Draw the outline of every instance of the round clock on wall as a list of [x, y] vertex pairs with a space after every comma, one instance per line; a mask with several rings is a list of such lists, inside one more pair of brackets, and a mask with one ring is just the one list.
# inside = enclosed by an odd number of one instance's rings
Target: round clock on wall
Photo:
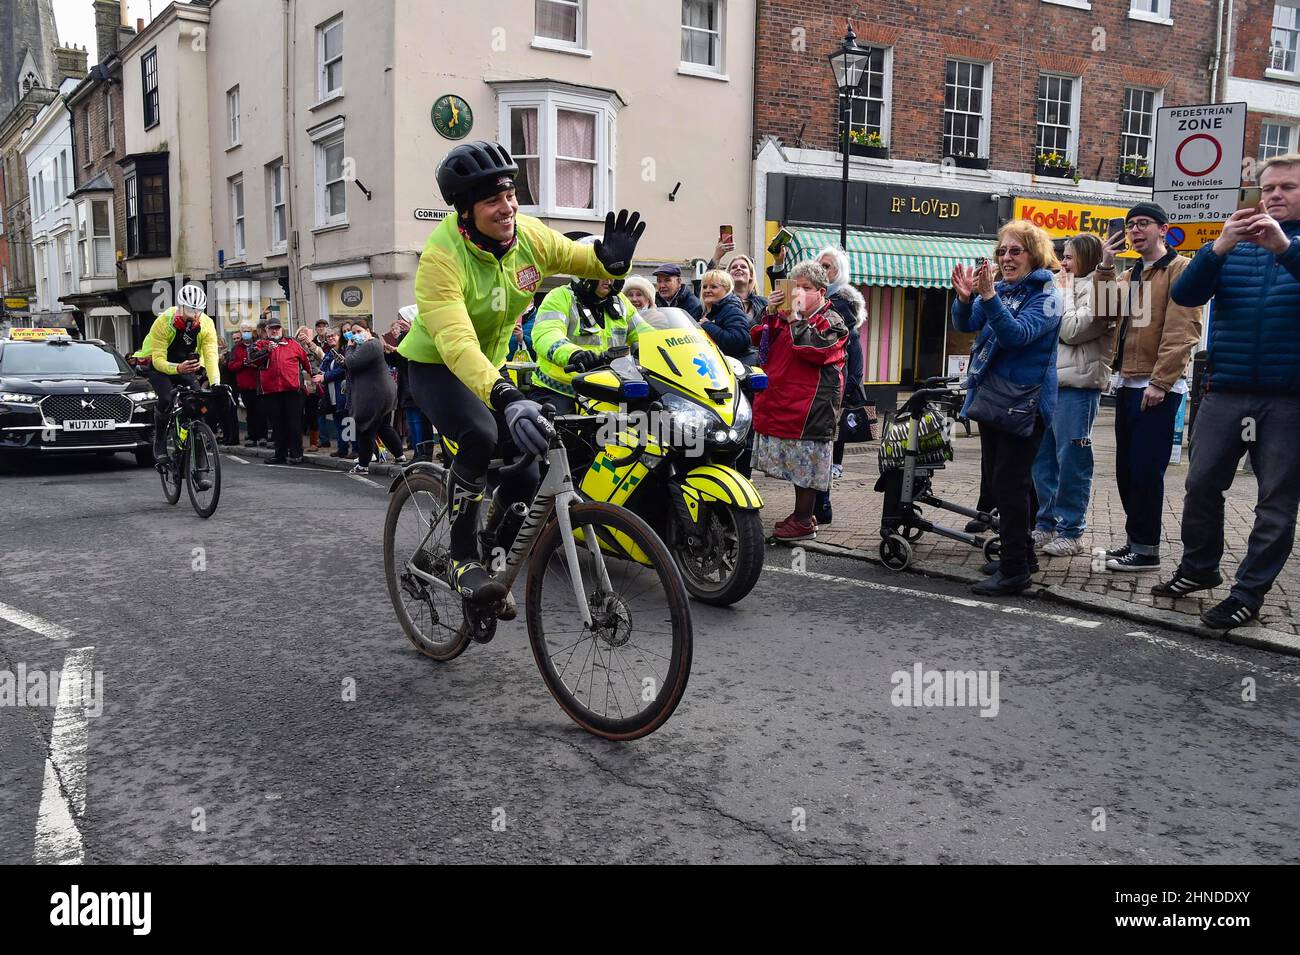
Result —
[[446, 94], [437, 99], [431, 110], [431, 120], [437, 132], [445, 138], [456, 140], [464, 138], [471, 131], [473, 123], [472, 110], [463, 98], [453, 94]]

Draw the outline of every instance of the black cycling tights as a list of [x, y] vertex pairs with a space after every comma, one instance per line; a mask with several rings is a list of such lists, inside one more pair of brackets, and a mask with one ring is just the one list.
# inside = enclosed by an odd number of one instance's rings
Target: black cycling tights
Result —
[[183, 385], [193, 388], [198, 388], [198, 378], [192, 374], [168, 375], [151, 367], [145, 375], [153, 387], [157, 397], [154, 408], [154, 443], [155, 453], [160, 454], [164, 453], [165, 410], [169, 409], [174, 386]]
[[[517, 459], [520, 453], [511, 439], [502, 414], [491, 409], [455, 376], [446, 365], [412, 361], [408, 364], [409, 384], [412, 396], [419, 407], [429, 419], [438, 434], [456, 442], [458, 448], [452, 468], [453, 476], [466, 485], [482, 486], [486, 479], [489, 463], [499, 449], [501, 457], [508, 462]], [[527, 467], [503, 480], [498, 489], [503, 505], [518, 502], [529, 503], [539, 484], [540, 472], [536, 461]], [[453, 526], [452, 557], [463, 558], [467, 535], [460, 535]]]

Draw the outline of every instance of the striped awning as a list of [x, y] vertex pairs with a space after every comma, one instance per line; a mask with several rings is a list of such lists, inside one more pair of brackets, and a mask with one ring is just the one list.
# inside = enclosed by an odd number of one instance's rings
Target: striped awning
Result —
[[[853, 284], [881, 287], [947, 288], [951, 283], [951, 273], [957, 263], [974, 264], [978, 258], [992, 258], [996, 237], [960, 238], [927, 235], [850, 231], [847, 237]], [[788, 256], [791, 263], [815, 258], [825, 248], [839, 245], [839, 230], [809, 229], [794, 229], [794, 237], [790, 243]]]

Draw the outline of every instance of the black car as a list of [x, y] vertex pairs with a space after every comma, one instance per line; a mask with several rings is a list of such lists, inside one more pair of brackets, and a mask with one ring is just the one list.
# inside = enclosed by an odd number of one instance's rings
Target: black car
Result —
[[61, 336], [35, 340], [0, 340], [0, 469], [13, 466], [20, 457], [69, 453], [133, 453], [140, 466], [152, 465], [152, 416], [156, 396], [149, 382], [135, 373], [114, 349], [97, 340], [82, 341]]

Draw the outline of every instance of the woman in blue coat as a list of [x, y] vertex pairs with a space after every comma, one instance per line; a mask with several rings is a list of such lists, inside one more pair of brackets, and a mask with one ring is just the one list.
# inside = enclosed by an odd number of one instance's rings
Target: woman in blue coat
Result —
[[724, 354], [750, 364], [753, 351], [750, 321], [739, 299], [733, 292], [733, 280], [726, 271], [715, 269], [704, 274], [701, 287], [701, 299], [705, 312], [700, 327], [715, 343]]
[[959, 417], [966, 418], [981, 390], [997, 376], [1015, 386], [1040, 388], [1032, 431], [1023, 437], [985, 422], [980, 423], [981, 451], [990, 458], [991, 487], [1000, 516], [1001, 555], [990, 579], [973, 586], [973, 592], [984, 595], [1008, 595], [1022, 592], [1031, 586], [1032, 536], [1036, 507], [1031, 469], [1047, 425], [1051, 422], [1057, 396], [1056, 357], [1063, 302], [1053, 283], [1052, 269], [1058, 266], [1049, 234], [1025, 220], [1006, 223], [999, 232], [995, 261], [1002, 280], [994, 282], [994, 265], [984, 260], [978, 267], [958, 265], [952, 273], [953, 292], [952, 321], [957, 331], [977, 333], [967, 380], [968, 394]]

